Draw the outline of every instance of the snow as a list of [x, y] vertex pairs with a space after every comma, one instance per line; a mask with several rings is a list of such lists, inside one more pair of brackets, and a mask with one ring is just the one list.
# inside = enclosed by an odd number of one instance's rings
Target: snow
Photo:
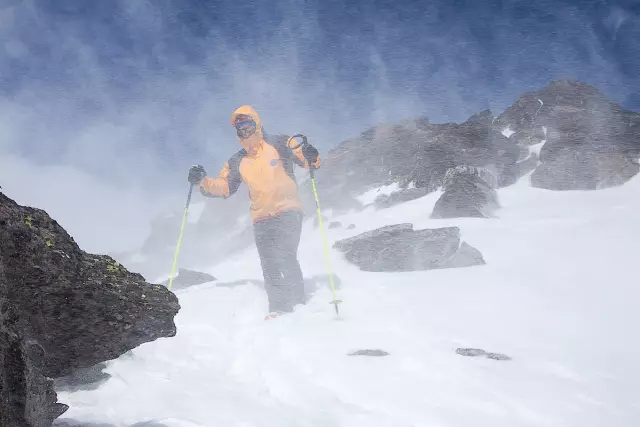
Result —
[[501, 132], [505, 137], [509, 138], [512, 134], [517, 133], [514, 131], [510, 129], [512, 128], [509, 127], [504, 128]]
[[[330, 242], [384, 225], [411, 221], [417, 228], [459, 225], [464, 240], [482, 251], [488, 264], [479, 267], [393, 274], [361, 272], [332, 250], [332, 263], [343, 284], [337, 296], [344, 301], [339, 319], [332, 310], [330, 289], [319, 289], [309, 303], [292, 314], [265, 323], [266, 295], [258, 286], [217, 287], [215, 282], [193, 287], [178, 293], [182, 308], [177, 317], [178, 336], [145, 344], [110, 364], [108, 371], [113, 377], [96, 390], [59, 394], [59, 400], [72, 405], [64, 418], [123, 426], [155, 420], [169, 427], [222, 426], [370, 427], [457, 426], [637, 426], [640, 418], [640, 372], [637, 366], [640, 346], [635, 329], [640, 322], [636, 240], [640, 231], [640, 177], [623, 186], [594, 192], [556, 192], [529, 187], [527, 179], [499, 191], [502, 208], [497, 219], [466, 219], [432, 220], [428, 218], [439, 193], [383, 210], [367, 209], [338, 218], [343, 224], [356, 223], [357, 230], [327, 229]], [[207, 269], [223, 282], [262, 278], [256, 250], [249, 247], [244, 253]], [[299, 257], [306, 276], [326, 273], [319, 231], [308, 221], [304, 227]], [[463, 357], [454, 352], [457, 347], [473, 347], [509, 355], [510, 361]], [[357, 349], [383, 349], [391, 354], [385, 357], [346, 356]]]
[[374, 202], [377, 197], [383, 194], [388, 195], [400, 190], [400, 187], [398, 183], [393, 183], [388, 185], [379, 187], [366, 192], [355, 199], [361, 202], [364, 206], [368, 205]]
[[542, 148], [546, 142], [546, 140], [542, 140], [540, 143], [529, 146], [529, 153], [532, 154], [536, 154], [538, 157], [539, 159]]

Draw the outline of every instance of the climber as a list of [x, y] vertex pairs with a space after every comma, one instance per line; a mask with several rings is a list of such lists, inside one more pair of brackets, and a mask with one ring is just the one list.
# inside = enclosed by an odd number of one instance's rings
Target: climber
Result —
[[204, 168], [199, 165], [190, 168], [188, 180], [191, 184], [198, 185], [202, 194], [209, 197], [227, 198], [234, 194], [242, 182], [248, 184], [255, 241], [260, 259], [269, 303], [269, 319], [285, 312], [292, 312], [296, 305], [305, 303], [303, 275], [297, 258], [303, 216], [293, 169], [295, 164], [308, 169], [321, 167], [318, 150], [309, 144], [299, 144], [296, 139], [284, 137], [271, 139], [266, 136], [258, 113], [250, 106], [242, 106], [233, 113], [230, 120], [243, 148], [231, 157], [222, 169], [218, 178], [207, 177]]

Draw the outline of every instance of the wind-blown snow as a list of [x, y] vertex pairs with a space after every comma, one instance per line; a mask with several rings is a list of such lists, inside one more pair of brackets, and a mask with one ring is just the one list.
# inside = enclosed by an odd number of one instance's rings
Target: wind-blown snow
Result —
[[188, 222], [192, 224], [196, 224], [199, 222], [202, 215], [204, 211], [206, 206], [206, 202], [202, 201], [204, 202], [196, 203], [192, 204], [189, 208], [188, 218]]
[[356, 198], [359, 201], [365, 206], [370, 204], [374, 202], [377, 197], [381, 195], [389, 195], [395, 192], [400, 190], [400, 186], [396, 182], [388, 185], [376, 188], [368, 191], [361, 195]]
[[[333, 267], [342, 280], [342, 316], [338, 321], [330, 304], [331, 294], [327, 287], [319, 290], [307, 305], [292, 314], [265, 323], [266, 295], [256, 286], [216, 287], [214, 282], [178, 292], [182, 309], [177, 317], [178, 335], [141, 346], [110, 365], [111, 379], [95, 391], [60, 393], [59, 399], [72, 407], [64, 417], [123, 426], [156, 419], [168, 426], [294, 426], [298, 427], [521, 426], [637, 426], [640, 415], [640, 348], [636, 328], [640, 324], [637, 241], [640, 234], [640, 177], [621, 187], [589, 192], [556, 192], [528, 187], [526, 179], [499, 191], [501, 205], [498, 219], [427, 219], [439, 193], [380, 211], [370, 209], [335, 220], [358, 225], [356, 230], [328, 229], [330, 241], [388, 224], [412, 221], [417, 228], [458, 225], [465, 241], [481, 250], [488, 264], [480, 267], [394, 274], [361, 272], [332, 250]], [[252, 249], [208, 270], [223, 282], [262, 278], [256, 251]], [[319, 233], [308, 220], [304, 228], [299, 259], [307, 276], [326, 272]], [[465, 357], [455, 354], [456, 347], [475, 347], [512, 356], [511, 362]], [[347, 353], [360, 349], [383, 349], [391, 354], [385, 358], [349, 357]]]

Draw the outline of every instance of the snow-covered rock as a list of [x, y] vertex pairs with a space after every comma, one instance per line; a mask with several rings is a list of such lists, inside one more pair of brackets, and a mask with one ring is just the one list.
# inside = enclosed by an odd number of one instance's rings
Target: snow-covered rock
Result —
[[639, 171], [636, 161], [640, 155], [640, 114], [625, 110], [610, 100], [595, 87], [579, 82], [560, 80], [551, 83], [539, 91], [524, 94], [516, 103], [499, 116], [496, 122], [497, 126], [508, 126], [516, 132], [509, 138], [521, 145], [533, 145], [539, 153], [541, 164], [530, 177], [533, 186], [555, 190], [575, 190], [598, 189], [619, 185], [627, 181]]
[[413, 224], [400, 224], [385, 227], [364, 233], [357, 236], [336, 242], [333, 247], [344, 253], [347, 260], [355, 264], [363, 271], [416, 271], [443, 268], [465, 267], [484, 264], [481, 252], [461, 241], [459, 228], [451, 227], [436, 229], [413, 230]]
[[445, 176], [444, 185], [444, 192], [435, 204], [431, 217], [436, 218], [475, 217], [485, 218], [492, 217], [494, 213], [499, 207], [498, 195], [496, 190], [497, 180], [491, 172], [485, 169], [466, 166], [461, 166], [450, 169]]
[[[357, 138], [342, 143], [330, 151], [321, 169], [317, 171], [317, 184], [322, 197], [323, 206], [339, 206], [346, 210], [350, 208], [355, 198], [370, 190], [397, 183], [403, 188], [411, 184], [430, 193], [440, 187], [447, 170], [462, 165], [467, 165], [493, 169], [500, 186], [509, 185], [517, 180], [515, 165], [519, 157], [519, 148], [494, 126], [492, 113], [487, 110], [474, 115], [463, 123], [430, 124], [426, 121], [419, 126], [389, 125], [371, 129]], [[313, 206], [309, 191], [304, 189], [300, 192], [309, 199], [307, 204]]]

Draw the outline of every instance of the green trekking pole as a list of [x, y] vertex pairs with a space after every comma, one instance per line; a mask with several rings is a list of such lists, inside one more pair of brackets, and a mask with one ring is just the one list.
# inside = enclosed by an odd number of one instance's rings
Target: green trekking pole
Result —
[[180, 248], [185, 226], [191, 199], [194, 184], [191, 184], [189, 190], [187, 200], [184, 211], [179, 235], [176, 248], [169, 282], [168, 289], [171, 290], [177, 264], [179, 255]]
[[[338, 305], [343, 302], [337, 299], [334, 282], [329, 248], [325, 231], [322, 219], [320, 203], [317, 189], [315, 181], [315, 168], [311, 165], [309, 165], [309, 170], [317, 211], [319, 226], [321, 233], [325, 258], [329, 275], [329, 279], [333, 297], [333, 301], [329, 302], [335, 306], [336, 315], [339, 315], [339, 310]], [[301, 134], [298, 134], [291, 137], [289, 141], [296, 138], [301, 138], [302, 142], [297, 146], [291, 149], [296, 149], [305, 146], [308, 142], [307, 137]]]

